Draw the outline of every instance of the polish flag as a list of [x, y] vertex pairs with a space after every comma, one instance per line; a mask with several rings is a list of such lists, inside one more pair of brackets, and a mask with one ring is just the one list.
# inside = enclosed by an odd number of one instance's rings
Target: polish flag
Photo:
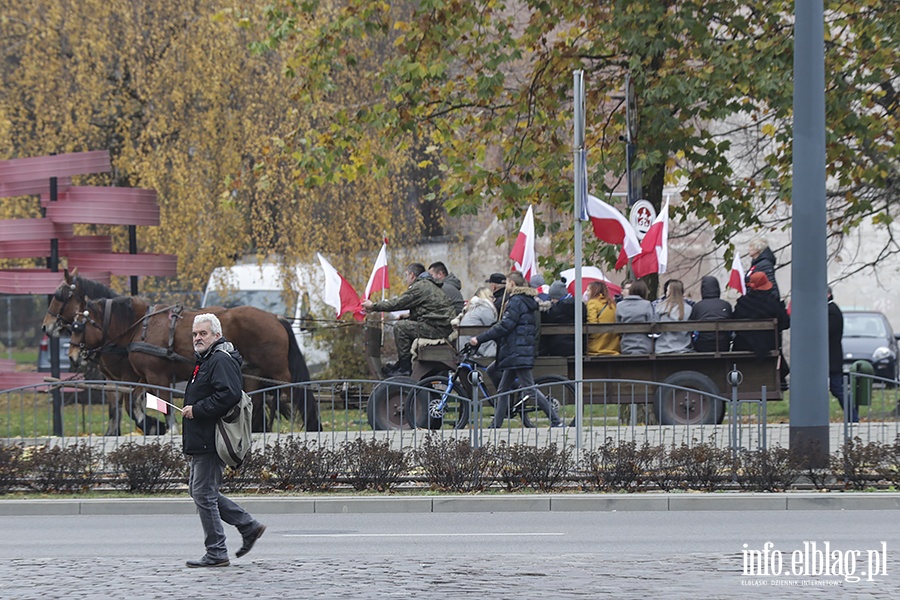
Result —
[[387, 239], [385, 239], [377, 258], [372, 272], [365, 288], [365, 299], [371, 299], [372, 295], [380, 291], [390, 289], [388, 267], [386, 253], [387, 243]]
[[154, 395], [150, 393], [146, 393], [146, 408], [158, 411], [167, 415], [169, 403]]
[[[598, 267], [592, 266], [582, 266], [582, 294], [586, 291], [590, 283], [594, 281], [603, 281], [612, 295], [621, 294], [621, 287], [609, 281]], [[574, 295], [575, 287], [575, 269], [571, 268], [560, 273], [560, 277], [566, 280], [567, 292]]]
[[[620, 262], [624, 256], [623, 266], [631, 258], [641, 253], [641, 244], [631, 223], [615, 208], [596, 197], [588, 194], [588, 213], [595, 234], [597, 238], [610, 244], [621, 245]], [[616, 270], [622, 266], [617, 261]]]
[[535, 271], [535, 258], [534, 243], [535, 239], [534, 228], [534, 222], [532, 206], [529, 207], [513, 248], [509, 256], [514, 262], [515, 269], [521, 273], [526, 280], [530, 280]]
[[321, 254], [317, 253], [326, 281], [324, 299], [326, 304], [336, 309], [336, 319], [350, 311], [358, 322], [365, 319], [360, 299], [355, 290]]
[[662, 274], [666, 272], [667, 260], [668, 216], [668, 200], [666, 200], [660, 212], [641, 242], [641, 254], [634, 258], [632, 262], [632, 268], [636, 277], [640, 278], [653, 273]]
[[739, 254], [735, 249], [729, 280], [726, 286], [739, 292], [744, 296], [746, 293], [746, 286], [743, 268]]

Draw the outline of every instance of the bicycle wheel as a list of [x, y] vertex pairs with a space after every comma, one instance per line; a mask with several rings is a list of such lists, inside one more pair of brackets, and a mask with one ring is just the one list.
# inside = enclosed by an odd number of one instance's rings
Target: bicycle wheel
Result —
[[438, 430], [445, 426], [455, 429], [462, 429], [468, 424], [469, 416], [469, 399], [460, 395], [465, 392], [456, 386], [447, 399], [447, 403], [442, 412], [439, 411], [439, 404], [448, 387], [448, 377], [436, 376], [423, 379], [418, 384], [422, 389], [414, 389], [409, 392], [406, 402], [405, 412], [409, 423], [412, 427], [433, 430]]
[[[559, 415], [561, 419], [566, 419], [561, 410], [567, 404], [573, 404], [575, 400], [575, 386], [564, 377], [556, 375], [548, 375], [535, 380], [536, 385]], [[523, 425], [530, 428], [537, 427], [551, 427], [550, 416], [540, 409], [533, 393], [525, 392], [526, 398], [515, 412], [522, 417]]]

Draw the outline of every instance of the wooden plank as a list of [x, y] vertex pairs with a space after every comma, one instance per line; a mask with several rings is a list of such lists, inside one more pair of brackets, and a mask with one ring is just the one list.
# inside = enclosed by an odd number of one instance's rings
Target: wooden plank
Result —
[[49, 202], [46, 198], [42, 198], [42, 204], [46, 209], [47, 218], [58, 223], [73, 223], [98, 224], [158, 226], [160, 222], [160, 211], [155, 190], [135, 188], [97, 187], [74, 187], [59, 196], [58, 202]]
[[[46, 180], [11, 183], [4, 183], [0, 182], [0, 198], [4, 198], [35, 195], [45, 195], [49, 197], [50, 191], [50, 182], [47, 178]], [[71, 179], [67, 177], [57, 179], [57, 189], [58, 193], [62, 193], [71, 186]]]
[[[73, 253], [108, 253], [112, 251], [111, 236], [74, 236], [70, 238], [60, 238], [58, 252], [61, 257]], [[21, 241], [0, 241], [0, 258], [34, 258], [50, 255], [50, 241], [46, 238]]]
[[[53, 272], [48, 269], [7, 269], [0, 271], [0, 293], [13, 294], [53, 294], [63, 279], [62, 272]], [[84, 277], [98, 281], [108, 285], [110, 281], [110, 273], [106, 271], [93, 270], [80, 273]]]
[[35, 218], [33, 219], [22, 219], [0, 220], [0, 241], [31, 241], [37, 239], [48, 241], [54, 238], [68, 238], [73, 236], [72, 224], [56, 224], [46, 219]]
[[108, 254], [78, 253], [68, 255], [68, 262], [69, 268], [77, 267], [81, 270], [103, 270], [108, 271], [114, 275], [173, 276], [177, 274], [177, 256], [169, 254], [138, 254], [116, 253]]
[[55, 177], [59, 178], [82, 174], [101, 173], [109, 172], [111, 168], [110, 156], [107, 150], [94, 151], [25, 158], [0, 161], [0, 183], [7, 184], [29, 182], [37, 182]]

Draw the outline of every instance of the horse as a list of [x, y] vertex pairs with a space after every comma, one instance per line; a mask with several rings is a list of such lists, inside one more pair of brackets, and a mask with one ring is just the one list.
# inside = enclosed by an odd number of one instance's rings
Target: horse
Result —
[[[146, 300], [136, 296], [122, 296], [100, 300], [87, 299], [82, 317], [77, 318], [70, 348], [70, 357], [78, 363], [84, 355], [103, 354], [115, 348], [125, 348], [132, 368], [142, 382], [165, 387], [172, 381], [188, 381], [195, 365], [191, 331], [194, 317], [203, 312], [215, 313], [221, 321], [224, 335], [244, 357], [245, 390], [249, 392], [262, 387], [261, 382], [276, 384], [309, 381], [309, 372], [290, 325], [285, 319], [252, 306], [240, 306], [229, 309], [218, 307], [198, 311], [185, 309], [179, 306], [150, 306]], [[290, 389], [289, 402], [279, 403], [282, 414], [300, 404], [306, 431], [321, 431], [317, 404], [309, 391]], [[254, 432], [271, 428], [274, 411], [264, 423], [264, 413], [260, 405], [254, 412]]]
[[[116, 292], [102, 283], [77, 276], [77, 268], [70, 273], [66, 268], [63, 280], [51, 297], [48, 308], [42, 323], [42, 329], [49, 335], [58, 337], [63, 334], [72, 334], [72, 327], [78, 312], [83, 309], [86, 297], [105, 299], [119, 296]], [[119, 402], [123, 403], [125, 411], [142, 431], [148, 434], [162, 434], [166, 432], [167, 424], [146, 414], [141, 403], [136, 401], [140, 395], [104, 391], [103, 395], [107, 400], [109, 421], [104, 435], [117, 436], [121, 434]], [[138, 382], [140, 378], [131, 367], [124, 348], [104, 353], [98, 357], [97, 365], [103, 376], [110, 380], [117, 381]], [[114, 395], [112, 402], [105, 396], [109, 393]]]

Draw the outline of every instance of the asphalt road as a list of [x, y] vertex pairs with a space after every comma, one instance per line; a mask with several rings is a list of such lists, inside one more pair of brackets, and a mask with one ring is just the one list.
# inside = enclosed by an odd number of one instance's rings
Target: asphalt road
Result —
[[[534, 598], [895, 598], [900, 597], [900, 532], [895, 511], [865, 511], [759, 511], [540, 513], [362, 514], [263, 515], [269, 529], [252, 553], [222, 569], [186, 569], [183, 561], [202, 556], [201, 530], [197, 516], [0, 516], [0, 599], [58, 598]], [[816, 573], [817, 556], [830, 556], [828, 575]], [[775, 570], [780, 556], [782, 573], [776, 577], [761, 575], [763, 564]], [[744, 571], [751, 550], [760, 572]], [[236, 532], [228, 528], [232, 552], [241, 544]]]

